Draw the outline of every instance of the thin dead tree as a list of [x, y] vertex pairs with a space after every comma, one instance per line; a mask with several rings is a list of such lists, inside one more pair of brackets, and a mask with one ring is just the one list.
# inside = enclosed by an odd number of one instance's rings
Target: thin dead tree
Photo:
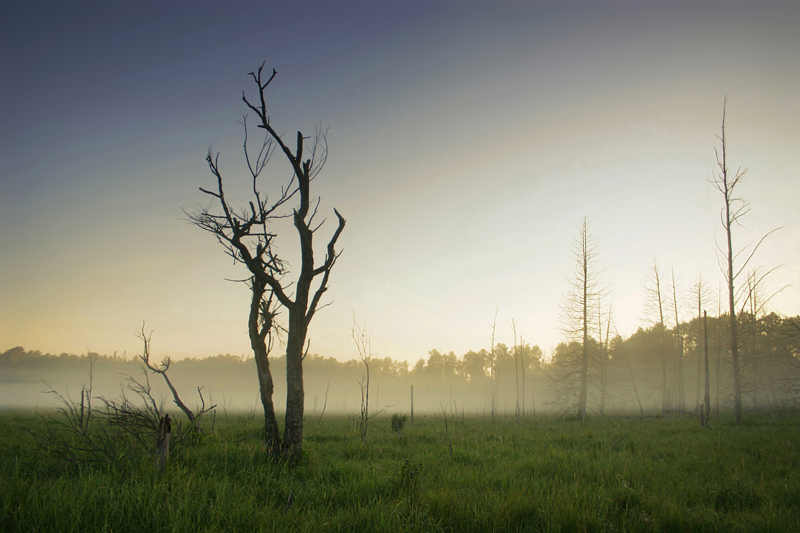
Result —
[[495, 350], [495, 338], [498, 309], [496, 310], [492, 326], [491, 345], [490, 358], [491, 356], [491, 371], [495, 386], [491, 398], [491, 410], [492, 422], [494, 425], [497, 406], [497, 399], [499, 388], [499, 365], [498, 356]]
[[[692, 288], [692, 298], [696, 301], [698, 314], [697, 316], [698, 322], [698, 329], [700, 326], [700, 321], [704, 315], [703, 309], [704, 305], [709, 300], [709, 290], [700, 273], [698, 275], [697, 281]], [[701, 413], [701, 387], [703, 376], [702, 369], [703, 357], [700, 356], [699, 340], [697, 345], [698, 356], [696, 394], [695, 411]], [[704, 328], [705, 342], [707, 344], [707, 333]], [[707, 346], [704, 348], [707, 357]], [[706, 327], [706, 321], [702, 327]]]
[[589, 225], [588, 217], [584, 217], [578, 228], [578, 234], [571, 249], [575, 267], [575, 273], [569, 280], [570, 288], [561, 301], [559, 316], [560, 328], [567, 337], [581, 343], [580, 359], [578, 364], [579, 382], [578, 398], [576, 408], [578, 417], [583, 420], [586, 416], [589, 373], [589, 332], [593, 326], [594, 318], [591, 309], [595, 303], [605, 298], [608, 289], [600, 281], [601, 270], [598, 263], [597, 244]]
[[658, 267], [657, 261], [654, 257], [649, 282], [644, 285], [647, 293], [647, 298], [645, 306], [645, 312], [647, 316], [659, 329], [659, 343], [660, 357], [662, 365], [661, 380], [662, 402], [662, 415], [666, 414], [668, 406], [667, 371], [666, 338], [666, 332], [664, 318], [664, 311], [667, 305], [666, 296], [663, 291], [663, 284]]
[[[144, 365], [140, 367], [143, 377], [138, 379], [129, 375], [121, 382], [121, 396], [117, 398], [95, 397], [92, 390], [93, 372], [90, 363], [89, 378], [90, 387], [83, 386], [80, 403], [51, 389], [47, 392], [56, 396], [62, 405], [57, 411], [61, 416], [41, 416], [42, 426], [29, 432], [38, 448], [58, 456], [68, 464], [76, 466], [90, 464], [108, 464], [121, 471], [136, 467], [138, 458], [145, 454], [154, 453], [159, 471], [163, 473], [166, 467], [169, 451], [181, 445], [188, 435], [181, 431], [181, 425], [177, 424], [176, 432], [172, 430], [169, 415], [164, 412], [163, 402], [156, 399], [150, 383], [150, 368]], [[98, 402], [89, 404], [89, 398], [94, 398]]]
[[323, 407], [319, 417], [317, 421], [317, 426], [319, 426], [325, 413], [327, 405], [328, 398], [328, 394], [330, 389], [330, 378], [329, 378], [327, 383], [324, 400]]
[[609, 354], [610, 331], [612, 319], [613, 303], [609, 303], [606, 323], [605, 342], [603, 339], [603, 332], [602, 301], [598, 299], [598, 344], [599, 350], [598, 359], [600, 386], [600, 395], [599, 414], [603, 416], [605, 409], [606, 402], [608, 395], [608, 376]]
[[372, 357], [371, 342], [371, 335], [366, 331], [366, 323], [359, 327], [354, 314], [351, 336], [356, 346], [359, 358], [363, 366], [362, 378], [358, 382], [360, 387], [361, 397], [359, 427], [360, 435], [362, 442], [366, 442], [367, 436], [368, 424], [370, 419], [369, 406], [370, 370], [370, 365]]
[[526, 358], [525, 357], [529, 350], [527, 349], [523, 337], [519, 340], [522, 347], [520, 354], [521, 380], [521, 415], [524, 420], [525, 417], [526, 386], [525, 374]]
[[675, 321], [675, 335], [678, 341], [678, 351], [676, 359], [675, 371], [676, 385], [676, 409], [681, 410], [685, 410], [685, 399], [684, 380], [683, 363], [685, 347], [681, 321], [679, 317], [678, 288], [674, 272], [674, 267], [671, 270], [671, 286], [672, 306], [674, 311]]
[[735, 253], [732, 242], [732, 229], [734, 224], [740, 225], [740, 219], [750, 211], [750, 203], [738, 194], [737, 189], [744, 179], [747, 170], [740, 167], [734, 172], [729, 172], [727, 157], [727, 147], [725, 127], [727, 97], [723, 104], [721, 135], [716, 137], [721, 141], [721, 149], [715, 148], [716, 169], [708, 181], [723, 195], [724, 205], [720, 213], [720, 221], [726, 236], [726, 245], [724, 249], [715, 241], [715, 248], [727, 286], [730, 327], [730, 344], [733, 379], [734, 412], [736, 423], [742, 422], [742, 386], [736, 308], [736, 295], [735, 286], [738, 276], [743, 272], [766, 237], [778, 229], [773, 229], [762, 237], [751, 250], [738, 269], [734, 271], [734, 264], [739, 256], [750, 247], [745, 247]]
[[[199, 189], [210, 197], [219, 210], [209, 206], [189, 215], [190, 220], [200, 228], [213, 234], [234, 262], [244, 264], [249, 272], [248, 282], [252, 292], [248, 330], [256, 360], [261, 396], [265, 414], [265, 443], [270, 452], [292, 459], [302, 454], [304, 405], [303, 361], [309, 326], [328, 287], [329, 276], [341, 252], [336, 250], [336, 245], [345, 225], [345, 219], [334, 209], [338, 224], [327, 242], [324, 260], [317, 265], [314, 259], [314, 238], [326, 220], [316, 221], [320, 200], [311, 196], [310, 186], [323, 167], [328, 154], [326, 131], [318, 128], [307, 151], [305, 142], [310, 139], [298, 131], [294, 148], [290, 147], [271, 122], [267, 104], [267, 89], [277, 74], [276, 70], [266, 77], [263, 63], [257, 71], [249, 73], [257, 88], [257, 101], [253, 104], [243, 92], [242, 101], [257, 115], [259, 128], [265, 131], [259, 149], [250, 151], [246, 116], [244, 122], [244, 154], [253, 196], [244, 209], [235, 210], [223, 189], [223, 175], [219, 162], [219, 155], [207, 154], [206, 161], [216, 181], [216, 190]], [[281, 440], [272, 401], [273, 385], [268, 358], [270, 332], [276, 331], [276, 318], [280, 307], [288, 312], [285, 347], [287, 391], [284, 432]], [[290, 274], [289, 265], [278, 254], [275, 244], [277, 223], [284, 218], [292, 221], [299, 241], [299, 271], [291, 282], [285, 278]], [[289, 166], [290, 176], [272, 199], [260, 190], [258, 180], [275, 151], [282, 153]]]
[[170, 390], [174, 402], [178, 407], [186, 416], [196, 432], [201, 433], [201, 419], [204, 414], [213, 410], [217, 405], [206, 406], [202, 391], [202, 387], [198, 387], [197, 389], [201, 404], [198, 408], [196, 413], [189, 408], [181, 399], [177, 390], [170, 379], [168, 373], [171, 363], [171, 357], [165, 357], [159, 365], [153, 364], [150, 359], [152, 331], [148, 334], [145, 333], [145, 326], [143, 322], [141, 332], [136, 335], [143, 341], [143, 353], [138, 357], [144, 366], [153, 373], [161, 376]]
[[644, 417], [644, 413], [642, 404], [635, 378], [629, 358], [625, 346], [625, 342], [622, 338], [617, 329], [614, 325], [616, 338], [619, 339], [618, 345], [625, 359], [633, 387], [634, 391], [640, 410], [640, 415]]
[[[368, 427], [370, 420], [384, 411], [388, 408], [398, 404], [385, 405], [377, 409], [370, 413], [369, 398], [370, 382], [370, 365], [373, 357], [371, 341], [371, 335], [366, 328], [366, 321], [359, 327], [354, 313], [353, 320], [353, 325], [351, 331], [351, 336], [356, 346], [359, 358], [363, 366], [363, 370], [362, 377], [359, 383], [361, 394], [361, 400], [359, 426], [360, 435], [362, 442], [366, 442], [368, 434]], [[380, 405], [378, 396], [377, 404]]]
[[718, 311], [716, 323], [717, 342], [716, 343], [715, 388], [715, 416], [719, 416], [720, 408], [721, 380], [722, 352], [722, 330], [721, 326], [722, 316], [722, 293], [721, 286], [718, 286], [718, 293], [717, 301], [718, 305]]
[[[750, 320], [749, 345], [749, 355], [745, 349], [740, 355], [741, 363], [743, 393], [750, 392], [753, 402], [753, 408], [757, 407], [759, 400], [759, 394], [768, 390], [763, 381], [759, 361], [761, 357], [758, 342], [761, 336], [761, 322], [765, 312], [765, 308], [774, 297], [789, 286], [786, 285], [768, 295], [764, 287], [766, 279], [777, 267], [768, 270], [758, 267], [748, 272], [736, 300], [741, 302], [739, 313], [740, 327], [745, 325], [741, 322], [749, 315]], [[742, 346], [746, 345], [742, 341]]]
[[[515, 392], [516, 396], [515, 415], [515, 419], [519, 420], [521, 416], [520, 405], [520, 394], [519, 371], [519, 354], [517, 342], [517, 333], [516, 328], [517, 324], [515, 318], [511, 318], [508, 322], [509, 327], [512, 329], [512, 333], [514, 340], [514, 346], [513, 350], [515, 367]], [[523, 405], [524, 403], [524, 397], [523, 399]]]

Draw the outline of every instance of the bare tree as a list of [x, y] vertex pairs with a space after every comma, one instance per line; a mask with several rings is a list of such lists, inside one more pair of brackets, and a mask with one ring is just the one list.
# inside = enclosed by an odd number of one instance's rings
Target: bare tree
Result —
[[204, 414], [214, 409], [217, 405], [206, 406], [202, 391], [202, 387], [198, 387], [197, 389], [201, 404], [198, 408], [196, 413], [189, 408], [181, 399], [177, 390], [168, 376], [168, 372], [172, 361], [169, 357], [165, 357], [159, 365], [153, 364], [150, 360], [150, 351], [152, 331], [148, 334], [145, 333], [145, 327], [143, 322], [141, 332], [137, 335], [143, 342], [143, 353], [138, 357], [145, 367], [152, 372], [161, 376], [170, 390], [174, 402], [178, 407], [186, 416], [198, 434], [201, 430], [201, 419]]
[[359, 426], [361, 441], [366, 443], [367, 437], [368, 424], [370, 419], [369, 408], [370, 366], [372, 357], [371, 342], [371, 335], [366, 331], [366, 323], [359, 327], [354, 314], [351, 336], [356, 346], [360, 360], [363, 366], [362, 378], [359, 382], [361, 397]]
[[[368, 434], [368, 425], [370, 420], [381, 413], [388, 408], [397, 405], [397, 403], [383, 406], [370, 412], [369, 401], [370, 379], [370, 366], [373, 357], [371, 341], [371, 335], [366, 328], [366, 321], [359, 327], [354, 313], [351, 336], [356, 346], [359, 357], [364, 369], [359, 383], [361, 394], [361, 400], [359, 426], [361, 441], [366, 442]], [[380, 405], [378, 394], [376, 404]]]
[[492, 327], [490, 355], [490, 362], [491, 376], [495, 383], [494, 391], [492, 392], [491, 401], [491, 412], [492, 422], [494, 425], [497, 408], [497, 402], [499, 383], [499, 364], [498, 355], [495, 350], [495, 338], [498, 310], [496, 309]]
[[[246, 116], [244, 122], [244, 155], [250, 175], [252, 195], [247, 207], [238, 211], [233, 208], [223, 189], [223, 178], [218, 155], [208, 154], [206, 160], [217, 182], [216, 190], [199, 189], [212, 198], [220, 211], [207, 207], [189, 215], [191, 221], [204, 230], [212, 233], [236, 263], [243, 263], [249, 271], [248, 282], [252, 292], [248, 329], [256, 360], [261, 396], [265, 414], [265, 442], [271, 453], [293, 458], [302, 453], [304, 402], [303, 361], [309, 325], [327, 288], [331, 271], [340, 253], [334, 248], [345, 226], [345, 219], [334, 209], [338, 224], [328, 241], [324, 260], [319, 265], [314, 262], [314, 237], [325, 221], [315, 221], [320, 199], [311, 197], [310, 186], [323, 167], [327, 157], [326, 131], [318, 129], [306, 153], [306, 141], [310, 138], [297, 131], [295, 148], [291, 148], [273, 127], [267, 107], [266, 90], [277, 74], [275, 70], [265, 80], [263, 63], [257, 71], [249, 73], [258, 88], [258, 100], [254, 105], [243, 92], [242, 100], [258, 117], [258, 127], [264, 130], [264, 137], [258, 151], [250, 152]], [[272, 401], [273, 385], [268, 359], [272, 332], [277, 330], [276, 319], [280, 307], [288, 312], [288, 327], [286, 331], [286, 372], [287, 390], [284, 435], [281, 441]], [[300, 251], [300, 269], [293, 281], [284, 279], [290, 274], [289, 265], [277, 254], [275, 223], [282, 219], [291, 219], [297, 232]], [[275, 151], [282, 153], [289, 164], [291, 175], [272, 200], [260, 191], [258, 179]]]
[[675, 335], [678, 341], [678, 351], [676, 359], [675, 375], [676, 379], [676, 408], [680, 410], [685, 410], [685, 404], [684, 375], [683, 371], [684, 347], [684, 335], [682, 329], [682, 324], [679, 315], [678, 290], [674, 272], [674, 267], [671, 270], [671, 287], [672, 305], [675, 317]]
[[660, 358], [662, 363], [661, 381], [662, 401], [662, 415], [666, 413], [668, 405], [667, 376], [666, 333], [664, 318], [664, 312], [667, 305], [667, 300], [662, 287], [663, 283], [659, 271], [657, 261], [654, 259], [651, 271], [649, 282], [645, 284], [647, 295], [645, 310], [647, 316], [659, 329]]
[[[742, 389], [743, 396], [749, 393], [755, 409], [771, 387], [767, 387], [763, 379], [761, 364], [760, 360], [764, 358], [758, 342], [765, 333], [762, 327], [762, 320], [765, 314], [765, 308], [774, 296], [789, 286], [787, 285], [768, 295], [764, 286], [766, 279], [776, 268], [768, 270], [758, 267], [749, 271], [739, 290], [737, 299], [740, 303], [738, 322], [740, 327], [747, 326], [745, 320], [749, 319], [749, 342], [745, 342], [741, 338], [740, 369], [742, 376]], [[743, 337], [748, 335], [745, 327]]]
[[625, 359], [627, 368], [628, 368], [635, 395], [640, 409], [640, 415], [644, 417], [644, 411], [633, 371], [625, 346], [625, 342], [620, 335], [615, 326], [616, 344]]
[[608, 393], [608, 375], [610, 330], [611, 326], [613, 305], [609, 304], [607, 315], [606, 325], [605, 342], [603, 339], [603, 332], [602, 301], [598, 300], [598, 341], [599, 351], [598, 358], [600, 385], [600, 395], [599, 414], [603, 416]]
[[[519, 386], [520, 388], [519, 377], [519, 355], [517, 341], [517, 333], [516, 329], [517, 325], [515, 318], [511, 318], [508, 322], [509, 327], [512, 329], [512, 334], [514, 338], [514, 345], [513, 352], [515, 368], [515, 392], [516, 396], [515, 413], [515, 419], [519, 420], [521, 416], [520, 405], [520, 393]], [[524, 405], [524, 396], [522, 401]]]
[[716, 245], [717, 252], [724, 257], [725, 265], [720, 264], [727, 284], [730, 330], [730, 344], [733, 375], [734, 412], [736, 422], [742, 422], [742, 388], [740, 358], [739, 354], [735, 283], [738, 277], [742, 273], [765, 238], [775, 230], [769, 232], [754, 246], [738, 270], [734, 270], [735, 260], [749, 248], [747, 246], [735, 253], [732, 242], [732, 228], [734, 224], [740, 224], [740, 219], [750, 211], [750, 205], [742, 196], [738, 196], [737, 188], [744, 178], [747, 170], [740, 167], [733, 173], [729, 173], [727, 158], [727, 148], [725, 128], [726, 109], [727, 97], [723, 105], [721, 136], [716, 137], [721, 141], [721, 149], [715, 149], [717, 169], [708, 181], [724, 196], [724, 204], [720, 214], [721, 224], [726, 234], [726, 249]]
[[[692, 298], [696, 301], [697, 309], [698, 328], [700, 328], [700, 320], [704, 317], [703, 309], [709, 298], [709, 290], [700, 273], [696, 282], [692, 287]], [[698, 357], [697, 373], [696, 394], [695, 411], [701, 414], [701, 386], [703, 377], [702, 368], [703, 358], [700, 354], [700, 347], [698, 341], [697, 345]], [[707, 343], [707, 331], [705, 331], [706, 321], [703, 324], [706, 345]], [[707, 356], [707, 345], [703, 348], [705, 356]]]
[[[129, 375], [121, 383], [121, 397], [110, 399], [102, 396], [94, 397], [92, 388], [94, 359], [90, 359], [89, 386], [82, 386], [80, 403], [51, 389], [47, 392], [54, 395], [62, 405], [54, 416], [40, 415], [42, 423], [40, 427], [29, 432], [38, 448], [56, 455], [69, 465], [108, 464], [121, 471], [136, 467], [136, 460], [144, 453], [154, 453], [159, 471], [164, 472], [170, 449], [182, 445], [187, 436], [178, 423], [173, 439], [169, 415], [164, 412], [163, 401], [156, 400], [150, 383], [148, 370], [152, 370], [149, 366], [141, 365], [143, 377], [139, 379]], [[99, 401], [100, 406], [91, 402], [92, 397]]]
[[581, 343], [580, 358], [577, 367], [579, 375], [579, 389], [576, 409], [578, 417], [585, 419], [586, 415], [590, 357], [589, 350], [589, 331], [593, 326], [594, 319], [591, 307], [605, 297], [607, 290], [600, 280], [601, 270], [598, 265], [596, 243], [589, 225], [588, 218], [584, 217], [578, 229], [578, 235], [573, 244], [572, 251], [575, 264], [575, 275], [569, 280], [570, 288], [561, 301], [559, 317], [561, 330], [568, 337]]

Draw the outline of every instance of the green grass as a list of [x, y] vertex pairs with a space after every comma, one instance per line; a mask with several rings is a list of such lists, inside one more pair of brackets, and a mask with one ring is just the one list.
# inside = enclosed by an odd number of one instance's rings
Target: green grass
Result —
[[797, 418], [754, 418], [737, 427], [730, 421], [713, 421], [710, 429], [701, 428], [694, 419], [650, 419], [598, 418], [585, 422], [530, 419], [525, 421], [469, 419], [449, 422], [447, 433], [441, 417], [430, 416], [406, 427], [401, 438], [391, 431], [389, 417], [371, 422], [368, 444], [361, 444], [356, 426], [342, 418], [326, 418], [319, 427], [309, 419], [306, 428], [306, 458], [296, 467], [270, 461], [256, 439], [232, 442], [257, 431], [257, 421], [233, 420], [204, 435], [204, 441], [172, 458], [166, 475], [158, 476], [152, 459], [145, 456], [135, 468], [123, 473], [106, 466], [66, 468], [52, 456], [29, 448], [24, 430], [40, 423], [31, 413], [0, 412], [0, 531], [166, 531], [566, 531], [792, 531], [800, 524], [800, 425]]

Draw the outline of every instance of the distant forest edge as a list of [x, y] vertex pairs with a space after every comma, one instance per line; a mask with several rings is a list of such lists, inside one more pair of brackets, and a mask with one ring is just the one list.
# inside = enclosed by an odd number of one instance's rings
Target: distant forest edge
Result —
[[[564, 414], [574, 402], [576, 374], [567, 367], [581, 347], [580, 342], [559, 343], [550, 359], [544, 360], [539, 346], [527, 344], [512, 346], [500, 343], [489, 349], [471, 350], [459, 356], [434, 349], [414, 364], [377, 356], [370, 361], [370, 405], [388, 412], [410, 412], [412, 384], [416, 413], [443, 412], [484, 416], [527, 416]], [[58, 398], [45, 392], [54, 389], [63, 394], [79, 395], [81, 386], [88, 383], [90, 362], [95, 396], [115, 397], [123, 394], [126, 377], [144, 378], [139, 359], [129, 356], [46, 354], [15, 347], [0, 354], [0, 407], [54, 407]], [[659, 323], [623, 339], [618, 335], [602, 342], [590, 337], [589, 397], [587, 407], [590, 414], [625, 412], [661, 412], [662, 350]], [[744, 313], [736, 318], [740, 326], [739, 348], [742, 365], [743, 396], [746, 409], [784, 411], [800, 408], [800, 317], [784, 317], [774, 313], [758, 317]], [[203, 396], [225, 411], [261, 411], [254, 358], [219, 354], [208, 358], [174, 360], [168, 373], [187, 403], [199, 402], [197, 388], [202, 386]], [[668, 362], [668, 399], [672, 411], [696, 412], [702, 399], [704, 339], [703, 320], [696, 318], [668, 331], [665, 347]], [[344, 362], [310, 353], [304, 361], [306, 415], [322, 412], [358, 413], [363, 364], [355, 359]], [[708, 346], [712, 413], [730, 408], [732, 400], [728, 315], [708, 318]], [[276, 348], [269, 359], [275, 377], [285, 374], [285, 359]], [[150, 374], [149, 381], [168, 407], [171, 403], [160, 377]], [[281, 407], [286, 383], [276, 378], [276, 406]], [[155, 353], [152, 360], [159, 361], [161, 354]]]

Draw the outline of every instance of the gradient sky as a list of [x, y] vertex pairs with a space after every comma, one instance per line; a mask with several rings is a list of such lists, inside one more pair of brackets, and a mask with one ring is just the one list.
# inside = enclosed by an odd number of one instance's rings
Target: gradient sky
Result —
[[[270, 93], [272, 123], [287, 136], [329, 126], [330, 159], [314, 186], [327, 215], [336, 207], [348, 221], [340, 242], [345, 251], [332, 274], [327, 307], [316, 315], [311, 328], [312, 352], [347, 360], [356, 356], [350, 335], [353, 313], [368, 325], [376, 354], [414, 362], [433, 348], [458, 353], [490, 346], [492, 317], [498, 309], [497, 342], [514, 343], [507, 321], [515, 317], [521, 337], [549, 352], [563, 337], [557, 327], [558, 305], [574, 269], [570, 249], [583, 215], [589, 217], [614, 305], [619, 333], [629, 335], [645, 322], [643, 282], [655, 256], [665, 274], [672, 266], [684, 290], [701, 274], [715, 290], [722, 280], [713, 248], [723, 198], [709, 183], [725, 94], [728, 98], [727, 132], [730, 164], [749, 168], [741, 190], [753, 209], [733, 235], [735, 246], [747, 245], [778, 225], [784, 228], [762, 246], [753, 264], [780, 268], [767, 280], [768, 291], [791, 285], [773, 299], [771, 308], [787, 314], [800, 314], [800, 10], [798, 2], [432, 2], [31, 2], [3, 3], [0, 23], [0, 351], [16, 346], [52, 352], [138, 353], [141, 321], [154, 331], [153, 354], [200, 357], [221, 353], [250, 354], [246, 330], [248, 288], [225, 280], [244, 276], [209, 235], [188, 224], [184, 213], [207, 201], [197, 188], [214, 186], [203, 157], [209, 148], [218, 151], [230, 194], [245, 201], [248, 181], [242, 172], [241, 90], [254, 94], [247, 73], [263, 62], [279, 71]], [[273, 158], [276, 183], [286, 177], [286, 165]], [[291, 251], [296, 236], [289, 234], [281, 248]], [[688, 319], [694, 312], [688, 304], [680, 316]]]

